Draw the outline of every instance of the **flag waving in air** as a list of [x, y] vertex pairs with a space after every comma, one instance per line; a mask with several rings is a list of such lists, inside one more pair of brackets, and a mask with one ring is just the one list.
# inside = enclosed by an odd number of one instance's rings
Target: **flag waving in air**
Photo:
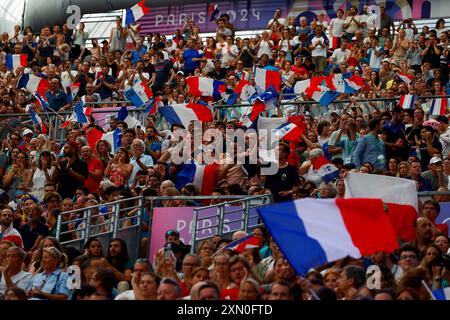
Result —
[[263, 112], [274, 108], [277, 106], [278, 98], [279, 95], [273, 86], [271, 86], [265, 91], [257, 96], [253, 101], [253, 107], [250, 116], [250, 121], [254, 122], [256, 118]]
[[35, 125], [39, 128], [42, 134], [47, 134], [48, 132], [48, 130], [44, 123], [38, 114], [30, 107], [29, 110], [31, 117], [32, 120], [34, 124]]
[[150, 8], [146, 7], [145, 5], [145, 1], [143, 0], [138, 3], [132, 7], [126, 10], [126, 19], [125, 24], [128, 25], [134, 23], [145, 15], [150, 11]]
[[277, 90], [279, 90], [281, 83], [281, 76], [278, 68], [270, 66], [263, 68], [255, 67], [254, 74], [254, 79], [257, 92], [261, 93], [265, 91], [272, 86]]
[[194, 76], [189, 76], [191, 77], [186, 78], [186, 83], [189, 87], [189, 93], [194, 96], [198, 97], [201, 96], [205, 96], [209, 97], [218, 96], [225, 92], [226, 88], [225, 83], [211, 78]]
[[23, 66], [21, 67], [26, 67], [27, 65], [27, 55], [25, 54], [8, 54], [6, 57], [6, 67], [11, 70], [11, 69], [14, 70], [18, 67]]
[[212, 21], [216, 20], [220, 12], [220, 11], [217, 4], [210, 4], [208, 8], [208, 17], [210, 17], [210, 21]]
[[314, 170], [317, 170], [322, 179], [325, 183], [327, 183], [331, 182], [339, 177], [339, 173], [340, 173], [339, 169], [330, 162], [325, 156], [321, 155], [311, 160], [313, 167]]
[[139, 82], [124, 92], [124, 97], [129, 101], [135, 106], [139, 108], [143, 106], [153, 97], [153, 93], [146, 82]]
[[242, 253], [243, 252], [247, 249], [251, 249], [258, 248], [259, 246], [259, 240], [254, 235], [250, 234], [246, 236], [232, 242], [221, 249], [224, 250], [230, 250], [238, 253]]
[[188, 103], [186, 104], [175, 104], [171, 106], [163, 106], [158, 108], [159, 111], [166, 119], [171, 125], [177, 124], [182, 125], [186, 128], [188, 128], [190, 121], [210, 122], [213, 121], [212, 111], [206, 106], [198, 103]]
[[417, 99], [417, 96], [412, 94], [408, 94], [406, 95], [402, 95], [400, 99], [399, 105], [404, 109], [414, 109], [414, 106]]
[[388, 205], [388, 216], [395, 231], [399, 239], [403, 241], [411, 241], [415, 239], [415, 231], [413, 226], [418, 216], [418, 203], [416, 181], [395, 177], [391, 177], [387, 176], [357, 173], [348, 173], [345, 179], [345, 198], [380, 198]]
[[387, 216], [384, 211], [382, 199], [315, 199], [307, 198], [263, 207], [257, 209], [259, 214], [284, 255], [298, 274], [304, 275], [312, 268], [319, 267], [348, 256], [355, 258], [372, 254], [379, 251], [388, 252], [394, 252], [398, 247], [397, 239]]
[[201, 195], [211, 195], [213, 191], [216, 186], [218, 175], [219, 166], [217, 163], [207, 164], [187, 163], [189, 164], [183, 164], [177, 176], [177, 181], [176, 186], [179, 191], [185, 185], [192, 182], [199, 191]]

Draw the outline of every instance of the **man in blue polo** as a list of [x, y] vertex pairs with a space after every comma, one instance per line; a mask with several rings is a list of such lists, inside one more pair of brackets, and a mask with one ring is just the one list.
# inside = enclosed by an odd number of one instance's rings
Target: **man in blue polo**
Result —
[[186, 44], [186, 49], [183, 53], [182, 57], [184, 62], [184, 66], [183, 70], [186, 76], [192, 75], [195, 69], [196, 68], [200, 67], [200, 64], [204, 56], [202, 51], [198, 50], [196, 40], [192, 39], [188, 39], [187, 43]]
[[59, 89], [59, 80], [55, 78], [50, 81], [50, 85], [49, 89], [45, 94], [45, 96], [48, 102], [50, 108], [56, 111], [62, 110], [63, 111], [69, 108], [68, 99], [66, 93]]

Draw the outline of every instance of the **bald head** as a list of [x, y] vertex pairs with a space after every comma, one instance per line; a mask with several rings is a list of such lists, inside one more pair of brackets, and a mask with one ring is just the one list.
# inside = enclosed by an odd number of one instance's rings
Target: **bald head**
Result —
[[233, 234], [232, 239], [234, 241], [238, 240], [248, 235], [246, 232], [242, 231], [237, 231]]
[[84, 146], [83, 148], [82, 146], [81, 152], [81, 156], [86, 160], [90, 160], [92, 157], [92, 150], [90, 146]]
[[414, 226], [416, 230], [416, 234], [417, 240], [424, 242], [429, 242], [432, 238], [432, 229], [431, 231], [432, 224], [430, 220], [425, 217], [421, 217], [416, 220], [416, 222]]

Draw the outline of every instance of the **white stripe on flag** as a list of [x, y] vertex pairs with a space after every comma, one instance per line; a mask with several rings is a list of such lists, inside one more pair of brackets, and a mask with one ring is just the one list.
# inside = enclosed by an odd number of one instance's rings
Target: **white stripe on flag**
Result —
[[318, 202], [314, 199], [302, 199], [302, 201], [296, 201], [295, 203], [297, 214], [303, 222], [306, 232], [308, 236], [317, 240], [326, 254], [328, 262], [334, 261], [348, 255], [357, 258], [361, 256], [359, 249], [354, 245], [344, 222], [340, 211], [336, 204], [335, 199], [329, 199]]
[[199, 192], [201, 192], [203, 182], [203, 178], [205, 169], [205, 166], [203, 165], [196, 165], [196, 170], [193, 181], [194, 186], [198, 189]]

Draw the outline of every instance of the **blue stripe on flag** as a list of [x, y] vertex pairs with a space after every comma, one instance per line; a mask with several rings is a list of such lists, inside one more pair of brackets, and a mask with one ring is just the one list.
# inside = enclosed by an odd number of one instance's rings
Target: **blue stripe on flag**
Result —
[[197, 167], [195, 163], [191, 163], [189, 164], [183, 164], [181, 168], [181, 169], [177, 175], [177, 179], [176, 186], [178, 190], [180, 190], [187, 184], [192, 182], [194, 178], [196, 171]]
[[135, 18], [133, 14], [133, 12], [130, 7], [129, 9], [126, 10], [126, 19], [125, 24], [127, 25], [131, 24], [135, 22]]
[[298, 274], [306, 274], [310, 268], [326, 264], [327, 260], [325, 252], [317, 240], [308, 236], [304, 225], [297, 213], [297, 209], [293, 201], [289, 201], [274, 205], [263, 207], [257, 209], [259, 214], [284, 255]]
[[77, 118], [77, 122], [80, 123], [87, 123], [88, 121], [85, 114], [84, 115], [83, 107], [81, 103], [77, 103], [74, 107], [74, 110]]
[[121, 143], [122, 137], [122, 130], [120, 128], [116, 128], [113, 133], [113, 138], [114, 146], [113, 146], [115, 151], [121, 146], [122, 142]]
[[172, 106], [163, 106], [165, 107], [161, 107], [158, 109], [159, 111], [170, 124], [171, 125], [177, 124], [182, 125], [183, 125], [183, 123], [176, 112]]

